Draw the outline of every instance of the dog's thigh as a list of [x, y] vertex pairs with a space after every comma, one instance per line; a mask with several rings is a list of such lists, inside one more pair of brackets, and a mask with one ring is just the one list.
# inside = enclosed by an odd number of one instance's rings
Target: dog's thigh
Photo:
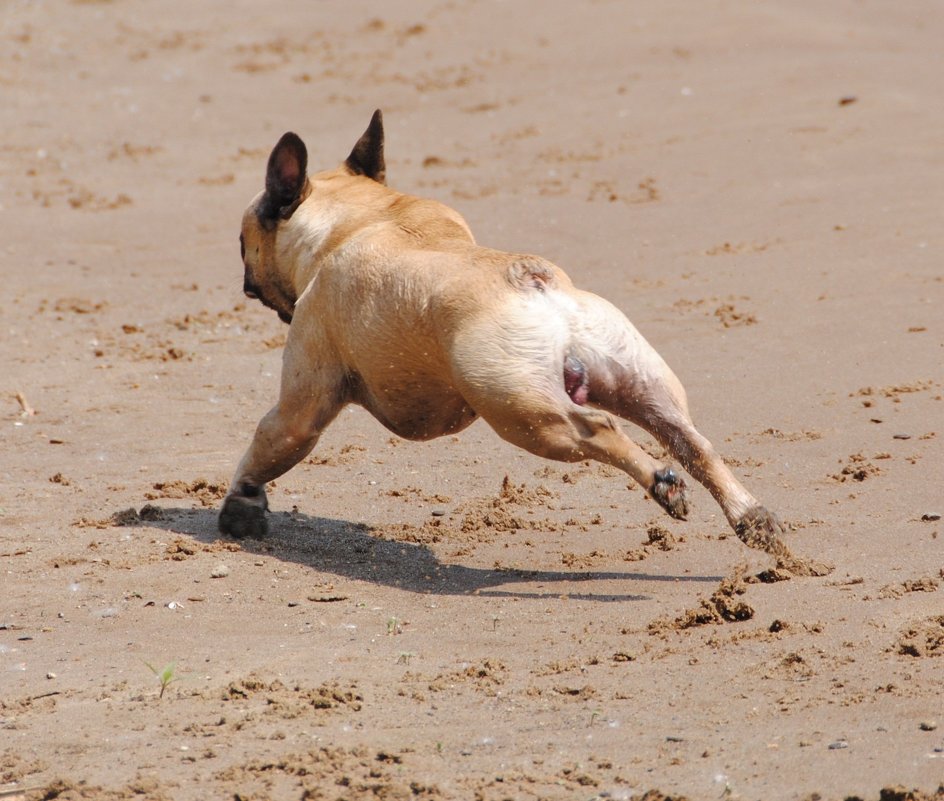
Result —
[[675, 472], [656, 461], [629, 438], [609, 413], [575, 403], [567, 391], [564, 373], [563, 345], [557, 352], [553, 347], [535, 347], [532, 340], [500, 337], [481, 341], [475, 351], [474, 367], [456, 378], [467, 402], [503, 439], [538, 456], [559, 461], [570, 462], [591, 459], [615, 466], [628, 474], [645, 489], [674, 517], [685, 518], [688, 508], [685, 484]]

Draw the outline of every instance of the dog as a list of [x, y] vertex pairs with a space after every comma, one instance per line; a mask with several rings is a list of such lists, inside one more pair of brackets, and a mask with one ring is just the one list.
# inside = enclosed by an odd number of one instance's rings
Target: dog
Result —
[[263, 417], [239, 466], [218, 517], [219, 531], [234, 538], [261, 537], [267, 533], [265, 484], [288, 471], [311, 452], [323, 431], [347, 403], [358, 403], [398, 437], [425, 441], [460, 431], [482, 417], [503, 439], [541, 457], [564, 462], [594, 460], [625, 470], [672, 518], [685, 519], [690, 510], [686, 483], [675, 469], [654, 459], [622, 430], [617, 416], [647, 430], [714, 497], [737, 536], [747, 545], [767, 551], [794, 572], [803, 572], [781, 541], [782, 525], [736, 478], [692, 422], [684, 388], [665, 362], [618, 309], [597, 295], [576, 288], [563, 270], [539, 256], [503, 252], [478, 245], [461, 214], [437, 201], [400, 193], [386, 186], [383, 116], [378, 109], [346, 160], [336, 168], [308, 176], [306, 146], [294, 132], [283, 135], [269, 155], [264, 188], [244, 212], [240, 237], [246, 297], [260, 301], [288, 324], [278, 403]]

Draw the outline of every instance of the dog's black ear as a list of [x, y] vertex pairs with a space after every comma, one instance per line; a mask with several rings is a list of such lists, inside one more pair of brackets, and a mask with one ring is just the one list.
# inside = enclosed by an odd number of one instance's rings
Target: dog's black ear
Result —
[[351, 153], [346, 160], [347, 167], [356, 175], [363, 175], [385, 185], [384, 137], [382, 111], [378, 108], [374, 113], [367, 129], [355, 145]]
[[268, 161], [265, 185], [265, 210], [271, 218], [288, 218], [299, 204], [307, 179], [307, 149], [301, 138], [289, 131], [283, 135], [271, 153]]

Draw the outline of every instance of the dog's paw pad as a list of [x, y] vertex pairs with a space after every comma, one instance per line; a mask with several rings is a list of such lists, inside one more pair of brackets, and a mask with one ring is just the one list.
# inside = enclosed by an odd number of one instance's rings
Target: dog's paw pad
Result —
[[686, 519], [689, 512], [688, 491], [684, 481], [672, 468], [665, 468], [654, 473], [655, 480], [650, 494], [665, 510], [673, 518], [682, 520]]

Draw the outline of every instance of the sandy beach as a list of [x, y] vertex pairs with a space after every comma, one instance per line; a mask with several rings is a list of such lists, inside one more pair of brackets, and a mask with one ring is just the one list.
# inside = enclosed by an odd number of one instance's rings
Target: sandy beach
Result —
[[[0, 19], [0, 260], [0, 796], [8, 801], [268, 799], [682, 799], [920, 801], [944, 798], [944, 265], [944, 104], [941, 91], [944, 6], [936, 2], [734, 3], [494, 0], [293, 3], [9, 0]], [[286, 325], [243, 294], [238, 222], [263, 183], [267, 156], [285, 130], [304, 137], [312, 170], [342, 162], [377, 107], [384, 109], [388, 184], [457, 208], [483, 245], [546, 257], [623, 310], [684, 381], [696, 423], [747, 487], [785, 521], [791, 550], [834, 567], [823, 577], [771, 576], [764, 556], [742, 545], [705, 489], [694, 487], [690, 519], [676, 522], [612, 467], [548, 462], [510, 447], [483, 423], [427, 444], [398, 440], [358, 406], [344, 409], [311, 456], [269, 488], [271, 534], [264, 540], [220, 540], [216, 512], [259, 418], [276, 402]], [[652, 439], [627, 425], [630, 435], [656, 453]]]

